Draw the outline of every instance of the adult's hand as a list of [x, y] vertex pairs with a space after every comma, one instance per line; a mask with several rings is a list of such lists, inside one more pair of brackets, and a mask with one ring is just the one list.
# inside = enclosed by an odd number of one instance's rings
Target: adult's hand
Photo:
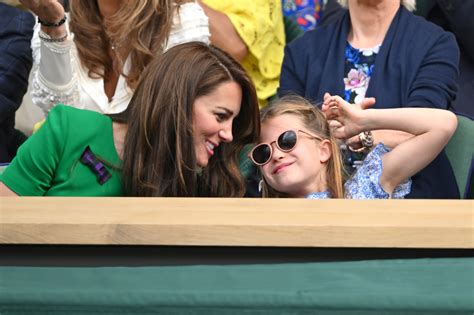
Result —
[[23, 5], [29, 9], [43, 21], [50, 23], [56, 23], [60, 21], [64, 17], [65, 13], [64, 9], [61, 3], [57, 0], [19, 0]]
[[[38, 18], [47, 23], [58, 23], [65, 16], [65, 12], [64, 8], [61, 3], [57, 0], [20, 0], [20, 2], [38, 16]], [[49, 27], [42, 25], [41, 30], [50, 36], [54, 38], [60, 38], [66, 34], [66, 28], [64, 24], [57, 27]]]

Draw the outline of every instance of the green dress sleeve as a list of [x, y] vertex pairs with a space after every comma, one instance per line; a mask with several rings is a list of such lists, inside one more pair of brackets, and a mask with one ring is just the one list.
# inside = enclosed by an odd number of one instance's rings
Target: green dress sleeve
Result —
[[50, 112], [43, 126], [24, 143], [18, 150], [17, 155], [11, 163], [0, 176], [0, 180], [15, 193], [21, 196], [41, 196], [45, 194], [51, 186], [55, 173], [58, 164], [61, 159], [67, 137], [68, 116], [64, 106], [56, 106]]

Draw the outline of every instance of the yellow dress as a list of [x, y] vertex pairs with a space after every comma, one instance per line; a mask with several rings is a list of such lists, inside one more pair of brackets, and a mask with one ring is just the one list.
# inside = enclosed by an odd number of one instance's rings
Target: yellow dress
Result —
[[223, 13], [228, 16], [237, 32], [248, 47], [249, 53], [242, 62], [242, 65], [247, 71], [254, 82], [259, 100], [261, 106], [265, 105], [267, 99], [275, 94], [279, 83], [279, 78], [283, 59], [285, 40], [284, 26], [281, 5], [281, 0], [204, 0], [204, 3], [213, 9]]

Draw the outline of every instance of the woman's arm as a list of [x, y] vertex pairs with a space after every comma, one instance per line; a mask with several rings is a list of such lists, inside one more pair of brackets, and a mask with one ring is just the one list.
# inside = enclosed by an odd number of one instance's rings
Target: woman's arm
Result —
[[[382, 142], [386, 147], [393, 148], [403, 142], [407, 140], [413, 136], [412, 134], [402, 131], [396, 130], [388, 130], [385, 129], [381, 130], [375, 130], [371, 131], [372, 133], [374, 146]], [[363, 147], [358, 134], [347, 139], [341, 139], [345, 140], [345, 144], [349, 146], [353, 149], [359, 149]], [[376, 102], [375, 98], [371, 97], [367, 98], [364, 98], [360, 104], [354, 104], [364, 110], [370, 108], [374, 106]], [[341, 124], [336, 121], [329, 121], [331, 129], [337, 128]], [[325, 101], [332, 96], [328, 93], [325, 93], [324, 97], [324, 101]]]
[[56, 106], [50, 113], [42, 127], [34, 134], [19, 148], [16, 156], [0, 176], [0, 183], [8, 188], [0, 187], [0, 195], [12, 195], [12, 192], [20, 196], [44, 196], [50, 188], [55, 177], [58, 166], [64, 153], [64, 148], [67, 141], [69, 122], [66, 106]]
[[383, 165], [381, 184], [385, 191], [391, 194], [396, 186], [428, 165], [439, 153], [447, 143], [455, 131], [457, 124], [457, 119], [454, 114], [446, 110], [426, 108], [369, 109], [363, 110], [346, 102], [338, 96], [333, 96], [323, 105], [323, 109], [329, 118], [338, 120], [343, 126], [335, 130], [335, 137], [350, 136], [368, 130], [389, 129], [398, 130], [412, 134], [413, 136], [393, 149], [382, 157]]
[[[67, 27], [68, 23], [67, 21], [61, 25], [53, 27], [37, 24], [35, 27], [31, 45], [33, 54], [32, 86], [31, 89], [32, 100], [34, 104], [38, 106], [47, 114], [52, 107], [58, 103], [73, 105], [76, 103], [77, 85], [77, 80], [73, 74], [73, 70], [70, 53], [72, 42], [71, 37], [64, 37], [68, 35]], [[65, 17], [64, 7], [56, 0], [42, 0], [38, 1], [26, 0], [22, 0], [22, 3], [37, 15], [39, 19], [48, 23], [56, 23]], [[58, 42], [53, 42], [47, 38], [56, 39], [62, 39]]]
[[205, 4], [203, 1], [199, 0], [199, 3], [208, 17], [209, 18], [209, 22], [212, 44], [226, 51], [239, 62], [243, 60], [248, 55], [248, 49], [245, 43], [237, 32], [227, 15], [212, 8]]
[[19, 196], [15, 193], [5, 185], [1, 182], [0, 183], [0, 196], [2, 197], [4, 197]]
[[[20, 0], [20, 2], [34, 13], [41, 20], [46, 24], [52, 24], [57, 23], [63, 19], [65, 15], [65, 11], [61, 3], [57, 0]], [[43, 25], [41, 26], [41, 30], [53, 38], [57, 38], [62, 36], [66, 34], [66, 28], [64, 23], [62, 25], [50, 27]]]

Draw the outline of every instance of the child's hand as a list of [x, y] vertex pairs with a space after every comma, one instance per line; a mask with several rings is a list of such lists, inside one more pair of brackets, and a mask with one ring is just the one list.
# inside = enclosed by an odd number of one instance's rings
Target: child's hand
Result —
[[[356, 106], [345, 101], [340, 96], [330, 96], [327, 92], [324, 97], [324, 103], [323, 101], [322, 109], [328, 120], [335, 120], [340, 123], [338, 125], [333, 123], [333, 134], [336, 138], [347, 139], [361, 132], [362, 128], [360, 124], [362, 108], [362, 106]], [[370, 101], [367, 103], [374, 103], [374, 101]]]

